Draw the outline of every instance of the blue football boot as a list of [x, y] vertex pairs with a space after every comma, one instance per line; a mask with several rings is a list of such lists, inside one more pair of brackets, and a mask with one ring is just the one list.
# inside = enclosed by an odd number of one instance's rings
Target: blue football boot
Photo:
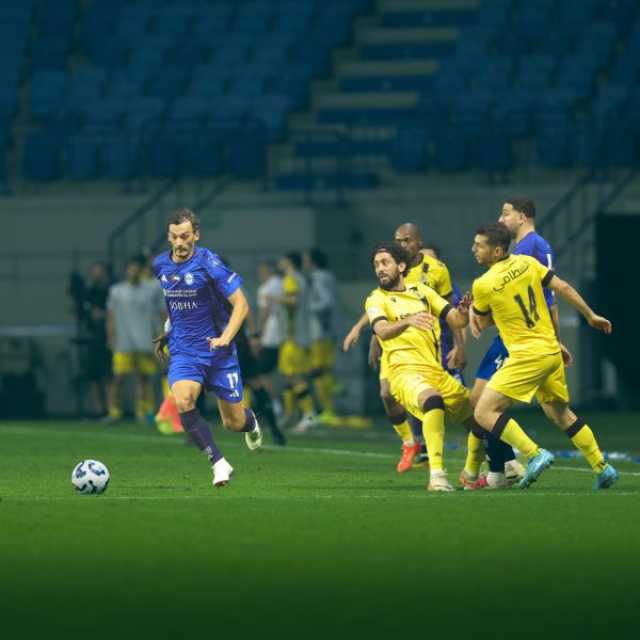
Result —
[[522, 490], [527, 488], [536, 481], [543, 471], [550, 467], [554, 461], [554, 455], [550, 452], [544, 449], [540, 449], [538, 454], [529, 460], [525, 475], [518, 485]]
[[594, 485], [594, 490], [606, 489], [612, 486], [619, 478], [619, 474], [615, 468], [610, 464], [606, 464], [603, 470], [597, 476]]

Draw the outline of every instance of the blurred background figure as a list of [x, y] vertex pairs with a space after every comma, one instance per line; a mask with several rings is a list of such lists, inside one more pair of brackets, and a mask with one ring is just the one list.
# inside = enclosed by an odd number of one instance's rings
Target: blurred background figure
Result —
[[336, 355], [335, 332], [335, 320], [338, 301], [335, 275], [328, 269], [328, 259], [326, 253], [317, 247], [304, 253], [304, 267], [309, 283], [310, 360], [310, 374], [320, 411], [317, 420], [322, 423], [336, 424], [333, 397], [335, 382], [334, 370]]
[[267, 260], [260, 263], [258, 267], [258, 274], [259, 286], [257, 292], [257, 326], [251, 338], [252, 347], [257, 354], [260, 372], [272, 398], [276, 415], [281, 416], [283, 411], [282, 404], [276, 392], [272, 375], [277, 371], [279, 350], [286, 336], [286, 324], [285, 311], [281, 301], [283, 297], [283, 279], [277, 270], [276, 262]]
[[[108, 414], [108, 388], [111, 377], [111, 368], [112, 354], [108, 345], [106, 328], [107, 300], [112, 280], [107, 265], [99, 260], [89, 266], [87, 282], [79, 272], [74, 270], [71, 275], [68, 292], [73, 302], [73, 314], [76, 320], [76, 336], [74, 341], [79, 349], [80, 371], [78, 383], [88, 383], [94, 404], [93, 408], [96, 416], [103, 417]], [[82, 384], [76, 386], [79, 390]]]
[[315, 418], [313, 397], [308, 379], [309, 369], [310, 322], [309, 313], [309, 287], [302, 271], [302, 255], [296, 251], [291, 251], [281, 258], [278, 265], [283, 275], [283, 297], [275, 300], [284, 306], [286, 321], [286, 337], [279, 350], [278, 370], [285, 380], [285, 387], [283, 392], [284, 406], [284, 422], [290, 424], [298, 417], [297, 429], [304, 430], [314, 422]]
[[153, 381], [158, 370], [153, 351], [153, 341], [160, 331], [166, 313], [162, 292], [156, 281], [143, 279], [145, 259], [139, 255], [129, 259], [126, 269], [126, 280], [110, 287], [107, 303], [107, 335], [109, 344], [113, 352], [113, 377], [110, 389], [108, 418], [112, 423], [120, 420], [123, 414], [122, 403], [122, 393], [124, 380], [131, 375], [135, 377], [135, 415], [137, 420], [152, 422], [155, 408]]

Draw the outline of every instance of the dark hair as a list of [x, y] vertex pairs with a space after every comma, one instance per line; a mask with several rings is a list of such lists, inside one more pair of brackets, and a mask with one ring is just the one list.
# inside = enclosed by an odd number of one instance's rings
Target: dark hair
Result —
[[504, 250], [505, 254], [508, 252], [511, 241], [510, 233], [507, 227], [503, 223], [497, 222], [499, 223], [492, 223], [481, 226], [476, 230], [476, 234], [485, 236], [487, 239], [487, 243], [492, 247], [500, 247]]
[[439, 247], [437, 245], [433, 244], [428, 244], [423, 246], [423, 249], [428, 249], [432, 251], [437, 259], [440, 259], [441, 252]]
[[536, 209], [535, 204], [533, 200], [525, 196], [513, 196], [515, 197], [506, 200], [505, 202], [512, 205], [513, 209], [523, 214], [528, 218], [535, 218], [536, 214]]
[[370, 260], [372, 264], [376, 255], [383, 252], [388, 253], [391, 255], [397, 264], [402, 262], [408, 265], [409, 261], [408, 255], [400, 245], [396, 243], [383, 242], [376, 245], [371, 254]]
[[171, 213], [167, 221], [167, 231], [170, 225], [178, 225], [188, 221], [191, 223], [194, 232], [199, 231], [200, 227], [200, 220], [196, 214], [187, 208], [179, 208]]
[[312, 248], [309, 252], [309, 256], [314, 265], [320, 269], [326, 269], [328, 266], [328, 258], [325, 252], [318, 248]]
[[300, 252], [294, 251], [290, 251], [292, 252], [285, 253], [284, 257], [291, 261], [291, 262], [297, 270], [300, 270], [302, 266], [302, 258]]

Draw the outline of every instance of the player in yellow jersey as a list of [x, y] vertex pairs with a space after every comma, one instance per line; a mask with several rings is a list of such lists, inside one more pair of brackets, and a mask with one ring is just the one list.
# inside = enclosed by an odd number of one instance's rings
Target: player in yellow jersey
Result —
[[290, 251], [279, 260], [279, 267], [283, 274], [283, 296], [273, 301], [283, 305], [286, 315], [287, 324], [286, 338], [279, 348], [278, 368], [287, 383], [283, 392], [286, 420], [292, 420], [298, 408], [302, 417], [296, 428], [303, 431], [314, 422], [314, 405], [308, 380], [310, 335], [309, 330], [309, 290], [307, 282], [302, 272], [302, 255], [296, 251]]
[[[407, 264], [406, 281], [411, 284], [423, 283], [431, 287], [442, 297], [451, 303], [453, 290], [449, 271], [445, 264], [437, 259], [423, 252], [423, 239], [418, 226], [412, 223], [404, 223], [397, 228], [394, 235], [396, 241], [406, 254]], [[377, 367], [379, 358], [380, 393], [385, 410], [389, 419], [402, 441], [402, 454], [396, 468], [399, 473], [408, 472], [416, 458], [420, 456], [421, 444], [417, 435], [421, 430], [420, 420], [414, 419], [392, 395], [388, 379], [386, 362], [377, 338], [373, 335], [370, 347], [369, 362], [372, 367]], [[365, 313], [348, 333], [343, 342], [343, 350], [347, 351], [358, 339], [361, 332], [369, 323]], [[461, 331], [457, 330], [454, 334], [456, 345], [450, 354], [449, 362], [456, 367], [464, 364], [463, 337]]]
[[[420, 419], [430, 458], [430, 475], [428, 489], [434, 491], [453, 491], [443, 466], [445, 413], [455, 422], [464, 424], [469, 428], [478, 428], [473, 421], [468, 390], [444, 369], [440, 357], [440, 325], [437, 318], [445, 320], [452, 329], [463, 329], [468, 323], [468, 298], [464, 299], [456, 309], [430, 287], [420, 282], [410, 285], [406, 283], [404, 276], [408, 259], [405, 253], [397, 243], [381, 244], [372, 253], [372, 263], [380, 286], [367, 297], [365, 309], [372, 330], [380, 341], [391, 393], [406, 410]], [[485, 455], [481, 446], [474, 454], [473, 468], [468, 472], [476, 476]]]
[[485, 225], [476, 232], [472, 250], [478, 263], [488, 268], [487, 272], [473, 282], [473, 314], [477, 328], [481, 330], [495, 323], [509, 354], [502, 367], [492, 376], [479, 397], [474, 413], [476, 421], [491, 434], [521, 451], [528, 459], [527, 471], [519, 486], [526, 489], [554, 462], [554, 456], [531, 440], [516, 421], [506, 412], [514, 401], [529, 402], [536, 397], [547, 417], [562, 429], [585, 457], [596, 474], [595, 489], [609, 488], [618, 478], [618, 473], [605, 459], [590, 428], [570, 408], [562, 353], [542, 288], [547, 287], [560, 296], [584, 316], [591, 327], [609, 334], [612, 329], [610, 321], [594, 313], [577, 291], [534, 258], [524, 255], [509, 255], [510, 235], [506, 226], [500, 223]]

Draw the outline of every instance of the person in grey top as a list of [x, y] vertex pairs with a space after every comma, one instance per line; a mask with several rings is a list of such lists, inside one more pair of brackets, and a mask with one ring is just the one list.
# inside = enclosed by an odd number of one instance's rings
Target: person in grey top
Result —
[[107, 301], [107, 336], [110, 348], [113, 352], [113, 378], [110, 390], [109, 415], [108, 419], [113, 422], [122, 418], [122, 386], [127, 376], [134, 375], [136, 380], [136, 399], [135, 414], [137, 419], [152, 421], [155, 405], [153, 389], [153, 377], [157, 372], [157, 366], [153, 351], [153, 341], [162, 326], [166, 313], [162, 291], [157, 281], [143, 278], [143, 258], [134, 257], [128, 261], [126, 269], [126, 280], [113, 285], [110, 289]]

